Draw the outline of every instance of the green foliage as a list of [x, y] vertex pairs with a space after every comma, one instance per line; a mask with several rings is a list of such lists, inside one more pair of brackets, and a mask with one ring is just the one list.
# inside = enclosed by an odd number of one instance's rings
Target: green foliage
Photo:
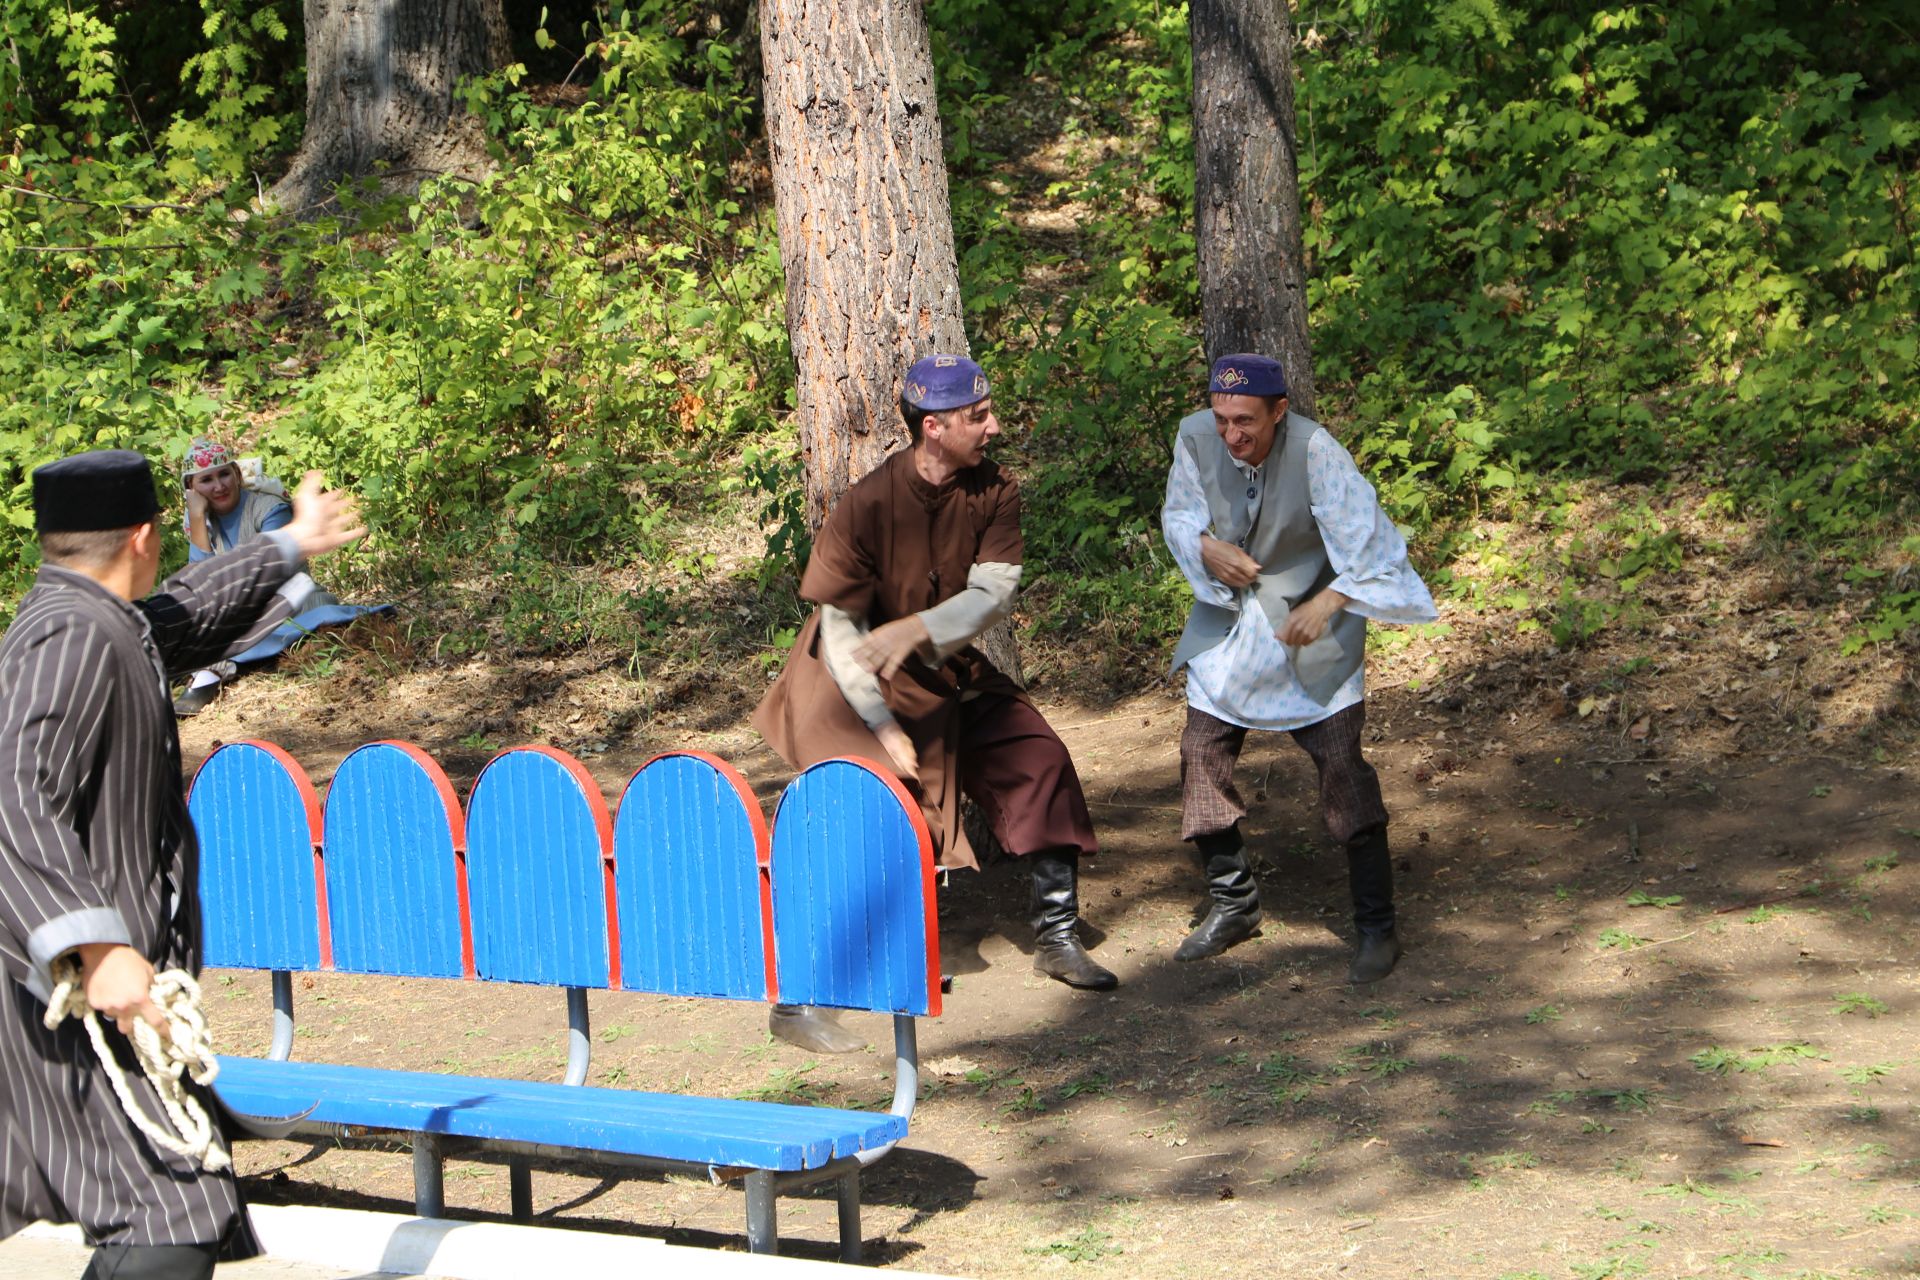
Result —
[[[0, 26], [0, 425], [0, 600], [16, 598], [33, 563], [25, 474], [37, 462], [83, 446], [118, 443], [170, 459], [197, 432], [243, 437], [281, 471], [316, 464], [359, 488], [377, 528], [366, 570], [419, 581], [487, 578], [514, 644], [667, 643], [672, 532], [686, 520], [746, 500], [771, 532], [760, 585], [784, 584], [807, 551], [794, 442], [782, 424], [792, 381], [777, 243], [765, 191], [751, 31], [715, 31], [686, 0], [603, 5], [583, 32], [534, 33], [529, 57], [571, 83], [532, 85], [517, 66], [465, 89], [501, 165], [478, 185], [440, 179], [402, 202], [348, 201], [349, 219], [293, 225], [257, 201], [299, 136], [301, 15], [295, 0], [201, 0], [193, 7], [12, 0]], [[1392, 516], [1419, 531], [1528, 508], [1549, 537], [1546, 564], [1488, 545], [1489, 601], [1569, 647], [1641, 618], [1641, 585], [1684, 570], [1694, 546], [1659, 500], [1600, 522], [1581, 518], [1578, 496], [1592, 479], [1676, 477], [1708, 492], [1710, 508], [1857, 569], [1852, 649], [1909, 642], [1920, 626], [1920, 593], [1883, 552], [1920, 518], [1920, 367], [1912, 178], [1920, 158], [1920, 55], [1893, 0], [1821, 7], [1794, 0], [1571, 7], [1538, 0], [1340, 0], [1299, 10], [1296, 107], [1320, 412], [1360, 458]], [[1179, 625], [1187, 589], [1161, 547], [1156, 521], [1174, 421], [1197, 405], [1200, 375], [1187, 8], [1158, 0], [928, 0], [968, 332], [994, 377], [1027, 495], [1028, 607], [1039, 630], [1144, 654]], [[646, 580], [631, 606], [569, 572], [587, 562], [634, 565]], [[790, 599], [774, 590], [767, 635], [791, 634]]]
[[1825, 1056], [1807, 1042], [1791, 1042], [1778, 1045], [1761, 1047], [1742, 1053], [1711, 1045], [1688, 1058], [1698, 1070], [1724, 1076], [1730, 1072], [1748, 1073], [1761, 1071], [1777, 1065], [1802, 1059], [1818, 1059]]
[[[1920, 154], [1912, 43], [1890, 3], [1832, 9], [1788, 2], [1570, 8], [1546, 3], [1354, 1], [1302, 10], [1300, 121], [1303, 188], [1315, 204], [1308, 228], [1317, 372], [1323, 385], [1352, 388], [1346, 417], [1364, 431], [1355, 452], [1388, 477], [1381, 494], [1400, 515], [1437, 516], [1464, 498], [1497, 501], [1558, 471], [1639, 478], [1692, 469], [1783, 538], [1873, 539], [1912, 523], [1920, 490], [1913, 172]], [[1669, 536], [1618, 556], [1575, 550], [1583, 565], [1549, 615], [1556, 643], [1577, 643], [1613, 621], [1612, 600], [1642, 574], [1675, 568], [1683, 549]], [[1912, 596], [1887, 599], [1860, 641], [1892, 639], [1917, 621]]]
[[[178, 71], [205, 111], [180, 110], [150, 148], [116, 98], [116, 26], [89, 11], [37, 4], [7, 9], [2, 34], [21, 46], [35, 85], [66, 83], [65, 96], [0, 92], [16, 120], [13, 154], [0, 157], [0, 224], [0, 372], [14, 392], [0, 408], [0, 459], [12, 489], [0, 496], [0, 514], [18, 530], [31, 526], [25, 473], [38, 462], [78, 448], [111, 444], [141, 449], [170, 467], [192, 434], [254, 435], [273, 472], [317, 466], [359, 490], [389, 572], [403, 578], [481, 555], [500, 581], [522, 580], [499, 614], [509, 637], [545, 648], [633, 633], [620, 600], [585, 590], [553, 565], [623, 559], [657, 550], [666, 518], [789, 475], [778, 438], [767, 438], [738, 477], [707, 465], [770, 430], [790, 379], [771, 212], [752, 206], [740, 149], [757, 115], [724, 41], [680, 39], [664, 6], [616, 7], [590, 35], [591, 84], [574, 104], [525, 91], [518, 66], [464, 88], [501, 162], [483, 181], [431, 180], [414, 199], [370, 203], [347, 196], [348, 217], [304, 225], [261, 215], [252, 181], [225, 186], [297, 136], [296, 120], [274, 116], [289, 87], [255, 79], [288, 36], [286, 5], [204, 0], [199, 44]], [[0, 544], [0, 588], [15, 596], [33, 553], [18, 537]], [[785, 555], [802, 551], [789, 505], [772, 504]]]
[[1889, 1012], [1889, 1007], [1883, 1002], [1866, 993], [1843, 993], [1836, 997], [1832, 1013], [1841, 1014], [1861, 1013], [1870, 1018], [1876, 1018]]

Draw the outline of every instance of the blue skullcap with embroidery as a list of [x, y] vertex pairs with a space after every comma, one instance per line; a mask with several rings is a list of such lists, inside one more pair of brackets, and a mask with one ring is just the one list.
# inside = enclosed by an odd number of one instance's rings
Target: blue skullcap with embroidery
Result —
[[903, 398], [919, 409], [935, 412], [968, 406], [986, 398], [990, 392], [989, 382], [981, 366], [966, 356], [936, 353], [916, 361], [907, 372], [902, 391]]
[[1256, 396], [1286, 396], [1287, 388], [1284, 372], [1280, 362], [1270, 357], [1257, 354], [1231, 354], [1219, 358], [1213, 364], [1209, 387], [1211, 393], [1236, 394]]

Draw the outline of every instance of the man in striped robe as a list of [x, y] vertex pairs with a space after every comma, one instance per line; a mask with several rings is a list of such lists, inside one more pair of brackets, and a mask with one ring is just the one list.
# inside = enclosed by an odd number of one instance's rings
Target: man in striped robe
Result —
[[[159, 510], [149, 463], [137, 452], [101, 451], [63, 459], [34, 471], [34, 499], [43, 565], [0, 645], [0, 1239], [38, 1218], [78, 1222], [96, 1249], [85, 1279], [209, 1277], [217, 1256], [243, 1257], [257, 1251], [229, 1172], [212, 1173], [149, 1142], [126, 1117], [82, 1025], [70, 1019], [51, 1032], [42, 1025], [56, 961], [77, 955], [87, 1001], [112, 1023], [106, 1034], [125, 1067], [134, 1063], [125, 1037], [138, 1017], [161, 1021], [149, 994], [155, 968], [198, 969], [197, 846], [185, 803], [179, 745], [168, 695], [168, 675], [207, 663], [246, 629], [303, 561], [360, 537], [352, 502], [307, 476], [290, 525], [236, 551], [191, 565], [152, 594], [160, 556]], [[135, 1067], [128, 1076], [150, 1116], [165, 1116], [153, 1090]]]

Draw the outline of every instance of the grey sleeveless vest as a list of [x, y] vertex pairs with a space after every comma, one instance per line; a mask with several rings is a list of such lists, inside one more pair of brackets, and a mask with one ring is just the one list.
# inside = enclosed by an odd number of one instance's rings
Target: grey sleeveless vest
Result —
[[289, 504], [286, 498], [251, 489], [243, 489], [242, 500], [237, 512], [240, 518], [233, 541], [229, 544], [221, 533], [221, 523], [209, 513], [208, 526], [210, 549], [215, 552], [224, 552], [243, 545], [259, 535], [265, 520], [276, 507]]
[[[1262, 469], [1258, 522], [1252, 518], [1247, 482], [1217, 432], [1211, 409], [1189, 415], [1180, 422], [1176, 445], [1194, 460], [1208, 500], [1212, 536], [1241, 546], [1263, 569], [1250, 590], [1277, 631], [1293, 606], [1332, 582], [1336, 576], [1311, 511], [1306, 457], [1310, 439], [1324, 427], [1290, 411]], [[1289, 649], [1289, 658], [1304, 692], [1324, 706], [1364, 662], [1365, 619], [1343, 610], [1314, 644]], [[1223, 642], [1239, 618], [1240, 612], [1196, 600], [1172, 660], [1173, 673], [1202, 653]]]

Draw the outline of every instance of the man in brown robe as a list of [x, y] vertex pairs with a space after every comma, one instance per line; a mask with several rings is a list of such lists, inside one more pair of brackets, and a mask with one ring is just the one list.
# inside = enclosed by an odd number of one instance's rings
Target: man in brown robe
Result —
[[[797, 637], [788, 666], [757, 709], [753, 722], [772, 747], [796, 768], [849, 754], [889, 765], [921, 802], [940, 867], [978, 867], [959, 818], [962, 792], [978, 803], [1005, 851], [1032, 860], [1036, 970], [1076, 987], [1110, 990], [1118, 980], [1087, 954], [1076, 937], [1078, 858], [1098, 850], [1081, 787], [1068, 752], [1017, 683], [1000, 671], [970, 642], [1010, 614], [1023, 557], [1018, 484], [982, 452], [999, 430], [983, 370], [964, 356], [934, 355], [917, 362], [907, 373], [900, 406], [913, 441], [848, 490], [822, 527], [802, 581], [801, 596], [819, 606]], [[819, 1052], [849, 1052], [862, 1042], [817, 1011], [776, 1007], [769, 1023], [774, 1034]]]

